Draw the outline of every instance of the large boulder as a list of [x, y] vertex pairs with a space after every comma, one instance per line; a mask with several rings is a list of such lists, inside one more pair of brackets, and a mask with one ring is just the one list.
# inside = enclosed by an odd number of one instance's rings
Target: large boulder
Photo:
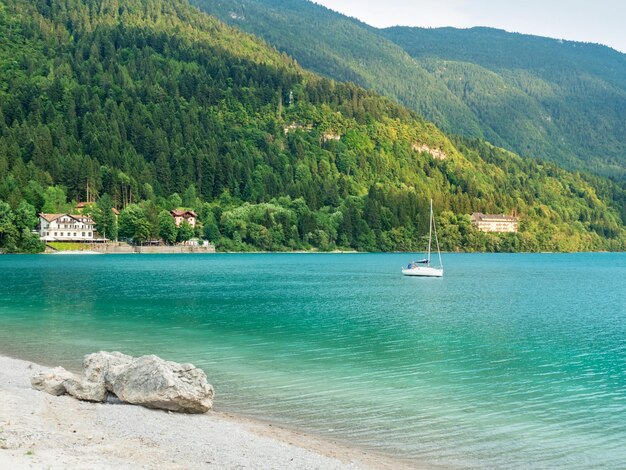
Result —
[[79, 377], [60, 367], [34, 376], [31, 380], [33, 387], [54, 395], [69, 394], [81, 400], [97, 402], [105, 402], [109, 393], [118, 397], [120, 401], [152, 408], [188, 413], [205, 413], [211, 409], [214, 392], [213, 387], [209, 384], [205, 373], [191, 364], [181, 364], [165, 361], [153, 355], [136, 358], [117, 352], [100, 352], [86, 355], [83, 362], [83, 377]]
[[205, 413], [211, 409], [214, 392], [213, 388], [207, 381], [206, 373], [190, 364], [181, 364], [165, 361], [154, 355], [140, 357], [135, 360], [117, 375], [111, 386], [112, 391], [121, 401], [151, 408], [155, 408], [187, 413]]

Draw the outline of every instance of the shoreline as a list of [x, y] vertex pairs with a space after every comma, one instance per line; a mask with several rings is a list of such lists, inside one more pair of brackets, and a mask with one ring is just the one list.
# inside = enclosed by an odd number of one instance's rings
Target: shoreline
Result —
[[[87, 250], [66, 250], [66, 251], [31, 253], [4, 253], [0, 251], [0, 256], [3, 255], [136, 255], [181, 254], [214, 255], [234, 254], [238, 255], [255, 254], [289, 254], [298, 255], [302, 254], [313, 255], [319, 255], [332, 254], [336, 255], [349, 254], [367, 255], [368, 254], [392, 254], [413, 255], [423, 253], [418, 251], [412, 252], [401, 252], [397, 251], [389, 252], [340, 251], [233, 251], [197, 252], [180, 253], [154, 252], [136, 253], [138, 252], [95, 252]], [[499, 252], [441, 251], [442, 254], [451, 255], [461, 254], [468, 255], [566, 255], [589, 254], [619, 254], [626, 253], [626, 251], [576, 251], [550, 252], [546, 251], [538, 252]]]
[[414, 468], [414, 464], [283, 427], [277, 424], [242, 417], [232, 413], [213, 411], [203, 415], [187, 415], [147, 409], [139, 406], [118, 404], [98, 404], [82, 402], [68, 396], [57, 397], [32, 389], [29, 379], [33, 374], [50, 368], [0, 353], [0, 468], [109, 468], [113, 466], [121, 468], [244, 468], [345, 469], [393, 469]]

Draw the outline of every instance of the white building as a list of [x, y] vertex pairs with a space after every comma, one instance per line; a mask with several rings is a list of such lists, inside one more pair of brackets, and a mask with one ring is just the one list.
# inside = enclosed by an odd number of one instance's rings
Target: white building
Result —
[[95, 224], [92, 218], [84, 215], [56, 214], [45, 214], [41, 213], [39, 216], [39, 231], [40, 239], [44, 241], [61, 241], [86, 242], [105, 241], [97, 236], [95, 230]]
[[479, 230], [485, 232], [510, 233], [514, 233], [518, 232], [518, 217], [514, 216], [509, 216], [502, 214], [492, 214], [472, 213], [471, 220], [472, 224]]

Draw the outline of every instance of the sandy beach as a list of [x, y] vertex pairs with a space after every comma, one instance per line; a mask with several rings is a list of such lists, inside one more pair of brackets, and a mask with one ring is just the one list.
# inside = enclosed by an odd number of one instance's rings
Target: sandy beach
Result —
[[312, 436], [287, 430], [271, 424], [257, 422], [214, 411], [204, 415], [185, 415], [148, 409], [130, 405], [85, 403], [68, 396], [56, 397], [32, 389], [30, 383], [31, 375], [48, 368], [36, 364], [0, 355], [0, 468], [22, 469], [109, 468], [127, 469], [148, 468], [194, 469], [201, 468], [240, 469], [356, 469], [388, 469], [409, 468], [407, 464], [353, 448], [347, 447]]

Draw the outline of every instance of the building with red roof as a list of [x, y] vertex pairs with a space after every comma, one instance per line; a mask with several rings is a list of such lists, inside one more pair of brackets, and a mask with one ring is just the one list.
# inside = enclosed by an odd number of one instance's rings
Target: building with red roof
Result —
[[176, 226], [179, 228], [183, 221], [187, 221], [191, 227], [195, 228], [197, 219], [197, 215], [194, 211], [188, 210], [174, 210], [170, 212], [175, 221]]

